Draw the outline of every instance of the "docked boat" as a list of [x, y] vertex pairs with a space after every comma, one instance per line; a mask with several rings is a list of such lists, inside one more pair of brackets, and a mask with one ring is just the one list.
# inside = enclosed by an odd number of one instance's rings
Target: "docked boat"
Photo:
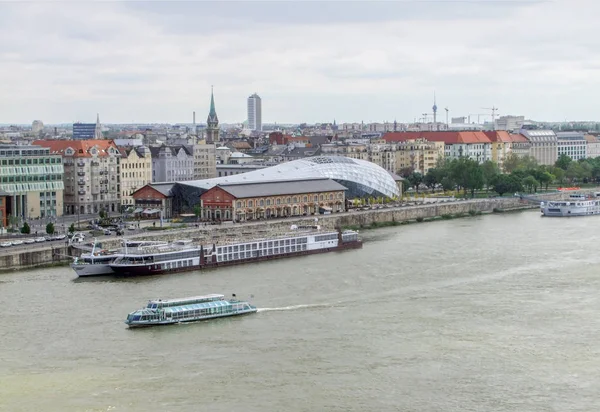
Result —
[[128, 253], [119, 256], [109, 265], [117, 275], [128, 276], [151, 275], [202, 269], [283, 258], [350, 249], [361, 248], [362, 244], [358, 237], [358, 232], [349, 230], [341, 232], [337, 231], [322, 231], [319, 226], [311, 226], [302, 228], [294, 227], [292, 231], [282, 235], [250, 240], [234, 241], [227, 244], [215, 244], [208, 246], [194, 244], [190, 241], [178, 241], [162, 246], [144, 246], [130, 249]]
[[166, 245], [167, 242], [133, 241], [123, 241], [123, 249], [116, 251], [110, 251], [101, 249], [94, 238], [90, 253], [84, 253], [78, 257], [74, 257], [70, 266], [76, 273], [78, 277], [103, 276], [112, 275], [115, 273], [110, 265], [116, 258], [126, 251], [128, 247], [136, 247], [152, 245]]
[[588, 216], [600, 214], [600, 200], [596, 197], [587, 197], [581, 194], [571, 194], [568, 200], [541, 202], [540, 206], [542, 215], [550, 217]]
[[160, 300], [153, 300], [149, 301], [146, 307], [128, 314], [127, 318], [124, 322], [130, 327], [140, 327], [198, 321], [216, 318], [234, 316], [248, 314], [257, 312], [257, 308], [246, 301], [237, 300], [234, 294], [232, 299], [226, 301], [224, 295], [218, 294], [211, 294], [209, 295], [192, 297], [180, 299]]

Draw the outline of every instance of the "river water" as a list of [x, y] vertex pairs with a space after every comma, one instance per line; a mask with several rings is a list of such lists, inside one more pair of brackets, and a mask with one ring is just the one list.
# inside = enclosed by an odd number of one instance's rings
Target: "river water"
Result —
[[[597, 411], [600, 404], [600, 289], [599, 218], [542, 219], [537, 211], [407, 225], [363, 232], [363, 250], [311, 256], [201, 272], [124, 280], [104, 279], [77, 281], [69, 268], [52, 268], [0, 275], [1, 320], [0, 325], [0, 410], [11, 411], [415, 411]], [[147, 299], [181, 297], [205, 293], [236, 293], [238, 297], [249, 298], [261, 309], [256, 315], [205, 322], [129, 331], [123, 321], [127, 313], [145, 305]]]

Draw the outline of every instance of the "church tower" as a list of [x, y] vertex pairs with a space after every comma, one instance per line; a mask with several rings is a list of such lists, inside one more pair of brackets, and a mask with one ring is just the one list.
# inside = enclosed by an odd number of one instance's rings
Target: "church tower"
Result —
[[209, 114], [207, 119], [206, 138], [206, 144], [213, 144], [219, 141], [219, 125], [218, 118], [216, 112], [214, 100], [214, 96], [212, 86], [211, 89], [211, 101]]
[[102, 132], [101, 124], [100, 123], [99, 115], [97, 112], [97, 119], [94, 132], [94, 139], [99, 140], [104, 138]]

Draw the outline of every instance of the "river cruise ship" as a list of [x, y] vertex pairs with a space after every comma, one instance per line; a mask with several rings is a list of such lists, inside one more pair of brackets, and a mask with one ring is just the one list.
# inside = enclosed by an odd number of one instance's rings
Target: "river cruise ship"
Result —
[[292, 231], [282, 235], [250, 240], [233, 241], [226, 244], [215, 244], [207, 246], [194, 244], [190, 241], [177, 241], [165, 246], [151, 246], [132, 249], [127, 253], [116, 258], [110, 265], [113, 271], [118, 275], [127, 276], [150, 275], [193, 270], [269, 260], [281, 258], [349, 249], [362, 248], [362, 243], [358, 236], [358, 232], [349, 230], [341, 232], [328, 230], [322, 231], [319, 226], [302, 228], [294, 227]]
[[126, 252], [128, 248], [134, 248], [152, 245], [156, 246], [161, 245], [167, 245], [167, 242], [145, 241], [133, 241], [123, 240], [122, 249], [114, 251], [103, 250], [99, 247], [95, 238], [90, 253], [84, 253], [78, 257], [74, 257], [70, 266], [74, 270], [78, 277], [103, 276], [114, 275], [115, 273], [110, 265], [116, 258]]
[[586, 216], [600, 214], [600, 200], [596, 195], [588, 197], [582, 194], [571, 194], [568, 200], [560, 201], [554, 201], [542, 202], [540, 205], [542, 216], [553, 217]]
[[234, 316], [248, 314], [257, 312], [257, 308], [246, 301], [240, 301], [233, 295], [232, 299], [226, 301], [224, 295], [218, 294], [211, 294], [209, 295], [192, 297], [180, 299], [160, 300], [153, 300], [149, 301], [146, 307], [128, 314], [127, 318], [124, 322], [130, 327], [141, 327], [198, 321], [216, 318]]

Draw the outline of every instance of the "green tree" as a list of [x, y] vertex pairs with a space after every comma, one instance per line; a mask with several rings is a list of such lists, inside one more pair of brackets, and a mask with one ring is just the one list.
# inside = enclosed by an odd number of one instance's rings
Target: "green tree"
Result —
[[540, 185], [538, 181], [533, 176], [529, 175], [528, 176], [524, 178], [522, 182], [523, 186], [527, 188], [530, 194], [538, 189], [536, 188]]
[[454, 189], [456, 185], [455, 183], [450, 176], [444, 176], [440, 182], [445, 192], [446, 191], [454, 190]]
[[567, 155], [563, 153], [563, 154], [560, 155], [555, 163], [555, 166], [562, 169], [566, 171], [568, 170], [569, 166], [572, 162], [572, 158]]
[[68, 229], [69, 233], [73, 234], [75, 231], [76, 230], [74, 222], [73, 224], [72, 222]]
[[483, 172], [481, 167], [477, 161], [462, 156], [461, 158], [453, 160], [450, 166], [451, 174], [454, 180], [459, 187], [463, 189], [465, 196], [470, 189], [471, 195], [473, 198], [475, 190], [483, 188], [485, 182]]
[[46, 225], [46, 233], [51, 235], [55, 233], [55, 228], [53, 223], [51, 222]]
[[412, 172], [407, 178], [407, 179], [411, 185], [412, 186], [414, 187], [417, 194], [419, 193], [419, 186], [423, 181], [423, 176], [422, 174], [417, 172]]
[[26, 222], [24, 222], [24, 223], [20, 231], [21, 231], [22, 234], [30, 234], [31, 230], [29, 224]]
[[545, 190], [548, 190], [548, 185], [554, 181], [555, 180], [555, 176], [550, 173], [551, 172], [545, 171], [544, 172], [540, 174], [537, 180], [539, 181], [542, 186], [545, 186]]
[[495, 181], [497, 177], [500, 173], [500, 171], [496, 163], [493, 162], [489, 160], [480, 165], [483, 173], [486, 190], [486, 193], [492, 185], [493, 186]]
[[434, 167], [427, 172], [423, 179], [423, 183], [429, 188], [433, 191], [435, 191], [435, 188], [437, 184], [441, 183], [441, 180], [438, 180], [438, 173]]
[[560, 184], [564, 184], [565, 175], [565, 171], [563, 169], [556, 167], [554, 167], [551, 172], [552, 175], [554, 175], [556, 181]]
[[102, 209], [101, 211], [100, 209], [99, 216], [101, 220], [102, 220], [106, 218], [107, 217], [106, 213], [104, 209]]
[[512, 175], [502, 174], [497, 177], [493, 187], [494, 191], [498, 193], [501, 197], [506, 193], [514, 193], [522, 191], [523, 187], [519, 179]]

